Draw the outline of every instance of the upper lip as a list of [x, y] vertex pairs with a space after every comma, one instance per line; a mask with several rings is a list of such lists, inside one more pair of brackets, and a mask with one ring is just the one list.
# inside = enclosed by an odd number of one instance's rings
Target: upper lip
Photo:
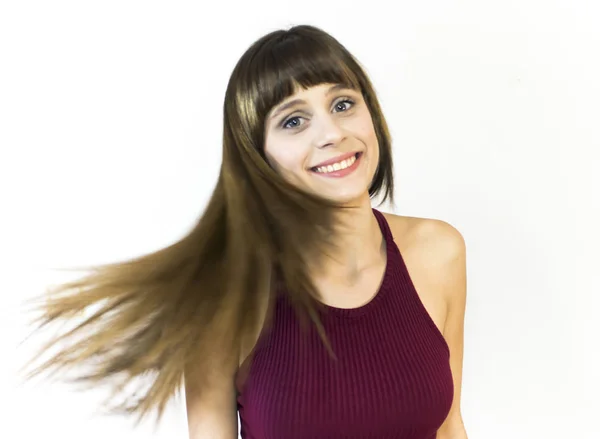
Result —
[[357, 154], [357, 152], [350, 152], [338, 156], [334, 158], [320, 163], [311, 167], [312, 168], [316, 168], [329, 165], [340, 162], [353, 156]]

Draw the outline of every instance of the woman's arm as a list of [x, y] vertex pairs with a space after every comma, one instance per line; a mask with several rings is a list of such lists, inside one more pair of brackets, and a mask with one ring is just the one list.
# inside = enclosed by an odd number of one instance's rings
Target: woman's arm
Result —
[[202, 396], [198, 394], [187, 382], [185, 388], [189, 439], [238, 439], [238, 422], [236, 396], [236, 392], [233, 378], [224, 377], [216, 381], [213, 381], [210, 389], [203, 388]]

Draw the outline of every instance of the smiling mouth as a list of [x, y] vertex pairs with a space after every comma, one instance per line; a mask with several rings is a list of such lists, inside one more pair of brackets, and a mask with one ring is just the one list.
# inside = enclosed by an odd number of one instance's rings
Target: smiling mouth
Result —
[[359, 152], [344, 160], [331, 164], [323, 166], [316, 166], [309, 169], [313, 172], [326, 174], [324, 173], [330, 173], [336, 171], [340, 171], [350, 167], [359, 159], [363, 152]]

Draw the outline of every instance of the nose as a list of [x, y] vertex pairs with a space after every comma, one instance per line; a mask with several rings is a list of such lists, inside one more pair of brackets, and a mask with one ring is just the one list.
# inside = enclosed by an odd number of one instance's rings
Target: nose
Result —
[[313, 121], [313, 125], [316, 125], [315, 129], [315, 145], [319, 148], [323, 148], [337, 145], [343, 140], [345, 135], [343, 129], [335, 118], [328, 114], [317, 117], [316, 124]]

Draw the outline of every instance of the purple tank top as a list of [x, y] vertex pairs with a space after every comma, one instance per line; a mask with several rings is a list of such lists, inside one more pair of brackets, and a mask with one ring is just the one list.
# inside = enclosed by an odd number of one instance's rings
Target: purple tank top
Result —
[[325, 306], [326, 313], [319, 315], [338, 361], [330, 357], [311, 321], [309, 331], [303, 331], [293, 309], [283, 295], [276, 302], [271, 326], [259, 338], [242, 385], [238, 379], [237, 405], [241, 423], [241, 438], [246, 439], [323, 439], [327, 438], [394, 439], [435, 439], [437, 431], [447, 416], [451, 407], [454, 391], [449, 361], [450, 352], [447, 343], [420, 300], [383, 214], [373, 209], [386, 242], [387, 260], [383, 281], [375, 297], [365, 305], [358, 308], [346, 309]]

